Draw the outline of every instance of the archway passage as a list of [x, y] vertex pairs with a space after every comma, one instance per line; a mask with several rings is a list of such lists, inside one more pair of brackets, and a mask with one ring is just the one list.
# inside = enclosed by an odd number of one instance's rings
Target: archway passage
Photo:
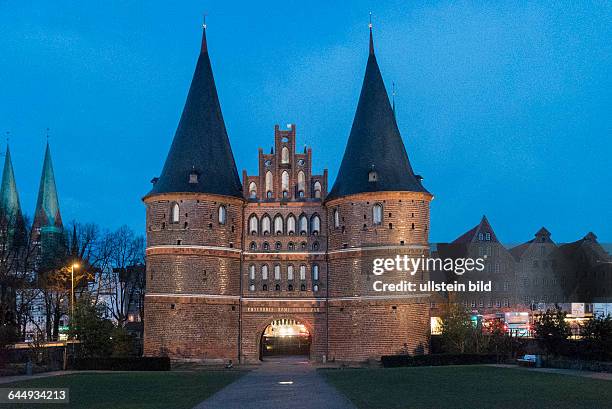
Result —
[[298, 356], [296, 355], [308, 356], [310, 352], [311, 339], [311, 335], [305, 325], [296, 320], [288, 319], [281, 319], [274, 321], [266, 327], [262, 335], [261, 344], [261, 358], [273, 356]]

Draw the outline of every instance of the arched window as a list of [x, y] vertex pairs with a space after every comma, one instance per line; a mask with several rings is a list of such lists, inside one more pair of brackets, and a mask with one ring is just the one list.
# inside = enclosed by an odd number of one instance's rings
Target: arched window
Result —
[[179, 222], [180, 210], [179, 205], [178, 203], [174, 203], [172, 207], [171, 213], [171, 217], [172, 223], [177, 223]]
[[283, 171], [281, 175], [281, 189], [283, 193], [283, 198], [284, 196], [285, 198], [288, 193], [289, 189], [289, 174], [287, 171]]
[[290, 282], [291, 281], [294, 279], [294, 274], [293, 265], [288, 265], [287, 270], [287, 278]]
[[306, 279], [306, 266], [304, 265], [300, 265], [300, 279], [301, 281], [305, 281]]
[[275, 248], [276, 250], [280, 250], [282, 249], [282, 245], [281, 242], [276, 242], [275, 244]]
[[290, 163], [289, 162], [289, 150], [287, 147], [283, 147], [281, 151], [281, 163], [286, 164]]
[[318, 235], [320, 232], [320, 218], [318, 215], [314, 215], [311, 219], [311, 234], [316, 235]]
[[298, 173], [297, 184], [298, 196], [300, 197], [304, 197], [305, 191], [305, 175], [303, 171], [299, 171]]
[[265, 176], [265, 185], [266, 195], [269, 199], [270, 198], [273, 191], [273, 175], [271, 171], [268, 171]]
[[314, 264], [312, 268], [312, 277], [313, 281], [318, 281], [319, 279], [319, 268], [318, 264]]
[[281, 285], [277, 284], [275, 286], [275, 291], [280, 291], [280, 286]]
[[381, 204], [375, 204], [373, 207], [373, 222], [376, 226], [377, 225], [382, 223], [383, 209]]
[[226, 206], [222, 205], [218, 207], [218, 220], [219, 224], [224, 225], [226, 224], [227, 214]]
[[314, 284], [313, 287], [313, 291], [316, 292], [319, 290], [319, 286], [318, 284]]
[[256, 198], [257, 196], [257, 186], [255, 182], [251, 182], [249, 185], [249, 197], [252, 198]]
[[249, 234], [254, 235], [258, 234], [258, 220], [256, 216], [257, 215], [252, 215], [249, 219]]
[[340, 218], [339, 211], [336, 207], [333, 212], [333, 216], [334, 228], [338, 228], [340, 225]]
[[294, 217], [291, 213], [287, 218], [287, 234], [291, 235], [295, 234], [296, 230], [296, 222], [295, 215]]
[[306, 291], [306, 286], [305, 284], [301, 284], [300, 289], [300, 291]]
[[277, 235], [279, 235], [283, 234], [283, 220], [281, 215], [279, 214], [280, 215], [276, 215], [274, 219], [274, 233]]
[[262, 291], [268, 291], [268, 287], [267, 284], [263, 284], [262, 289]]
[[293, 286], [294, 285], [290, 284], [288, 286], [288, 291], [293, 291]]
[[314, 242], [312, 246], [313, 251], [318, 251], [319, 249], [319, 244], [318, 242]]
[[288, 249], [289, 251], [293, 251], [295, 249], [294, 244], [293, 242], [289, 242], [288, 245]]
[[270, 218], [268, 215], [264, 215], [262, 218], [261, 225], [261, 230], [263, 235], [267, 235], [270, 234], [271, 230], [271, 223]]
[[321, 198], [321, 189], [322, 191], [321, 183], [318, 181], [317, 180], [314, 184], [314, 197], [317, 198]]
[[256, 241], [255, 243], [254, 241], [250, 243], [250, 250], [254, 251], [255, 249], [256, 251], [257, 247]]
[[264, 264], [263, 266], [262, 264], [261, 271], [262, 279], [265, 280], [269, 279], [268, 278], [268, 266]]
[[300, 235], [307, 235], [308, 231], [308, 223], [306, 215], [302, 214], [300, 217], [299, 222], [299, 231]]
[[255, 265], [251, 264], [249, 267], [249, 279], [251, 280], [255, 280]]
[[268, 251], [270, 249], [269, 244], [268, 242], [264, 242], [263, 246], [263, 250]]
[[255, 291], [255, 286], [254, 284], [250, 284], [249, 287], [249, 291]]
[[274, 266], [274, 279], [276, 280], [280, 280], [281, 270], [280, 264], [279, 266], [278, 264]]

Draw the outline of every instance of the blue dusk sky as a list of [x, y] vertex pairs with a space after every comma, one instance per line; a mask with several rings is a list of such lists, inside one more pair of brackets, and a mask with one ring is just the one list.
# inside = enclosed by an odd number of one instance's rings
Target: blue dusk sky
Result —
[[450, 241], [475, 225], [485, 213], [502, 241], [516, 243], [529, 240], [542, 225], [548, 228], [558, 242], [574, 241], [593, 230], [602, 242], [612, 242], [612, 75], [612, 3], [604, 1], [507, 2], [355, 1], [348, 2], [300, 1], [232, 2], [220, 1], [122, 1], [90, 2], [5, 0], [0, 2], [0, 133], [10, 132], [10, 145], [22, 206], [26, 214], [33, 214], [44, 153], [46, 128], [50, 128], [50, 141], [63, 221], [95, 222], [108, 229], [125, 224], [144, 234], [145, 216], [141, 198], [150, 188], [150, 179], [160, 173], [180, 116], [200, 47], [202, 13], [208, 13], [208, 42], [222, 108], [239, 171], [256, 172], [258, 147], [271, 148], [274, 124], [297, 123], [298, 146], [312, 145], [315, 170], [329, 169], [330, 185], [335, 178], [353, 120], [367, 58], [369, 10], [373, 12], [376, 54], [389, 92], [395, 81], [398, 123], [413, 166], [435, 198], [432, 203], [431, 241]]

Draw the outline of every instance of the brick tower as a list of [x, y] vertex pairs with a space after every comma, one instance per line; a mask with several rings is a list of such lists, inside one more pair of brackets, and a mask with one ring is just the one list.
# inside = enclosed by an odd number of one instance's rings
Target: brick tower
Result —
[[240, 180], [236, 168], [220, 107], [208, 52], [204, 25], [201, 49], [184, 109], [161, 175], [153, 181], [153, 188], [143, 199], [146, 205], [147, 245], [147, 292], [145, 300], [145, 325], [144, 354], [150, 356], [167, 355], [172, 358], [237, 359], [239, 331], [240, 268], [244, 200]]
[[[402, 255], [417, 257], [428, 254], [429, 206], [432, 196], [422, 185], [420, 176], [414, 174], [396, 122], [376, 59], [370, 25], [369, 53], [363, 84], [352, 127], [338, 175], [325, 201], [328, 223], [328, 352], [331, 359], [355, 361], [403, 352], [420, 353], [427, 351], [429, 330], [429, 305], [426, 298], [404, 293], [381, 293], [373, 290], [373, 281], [381, 278], [372, 274], [372, 262], [374, 258]], [[381, 279], [391, 283], [407, 278], [405, 274], [387, 273]], [[411, 280], [428, 278], [425, 274], [419, 273]]]

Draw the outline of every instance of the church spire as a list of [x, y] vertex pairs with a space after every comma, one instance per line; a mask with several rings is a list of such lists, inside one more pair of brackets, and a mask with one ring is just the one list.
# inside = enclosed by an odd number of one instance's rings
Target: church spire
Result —
[[364, 79], [352, 127], [338, 174], [327, 200], [358, 193], [382, 191], [401, 191], [428, 192], [422, 185], [420, 176], [415, 175], [411, 167], [405, 147], [401, 137], [376, 58], [373, 44], [372, 27], [370, 22], [370, 35], [369, 52]]
[[7, 217], [11, 224], [16, 223], [22, 216], [20, 204], [13, 168], [9, 146], [7, 145], [5, 159], [0, 190], [0, 208], [5, 217]]
[[59, 207], [59, 203], [54, 174], [49, 143], [47, 142], [44, 159], [35, 213], [34, 217], [33, 228], [53, 232], [63, 232], [63, 226]]
[[206, 23], [204, 23], [200, 53], [182, 115], [160, 177], [155, 182], [149, 194], [190, 192], [215, 194], [243, 198], [241, 185], [222, 114], [209, 57], [206, 35]]

